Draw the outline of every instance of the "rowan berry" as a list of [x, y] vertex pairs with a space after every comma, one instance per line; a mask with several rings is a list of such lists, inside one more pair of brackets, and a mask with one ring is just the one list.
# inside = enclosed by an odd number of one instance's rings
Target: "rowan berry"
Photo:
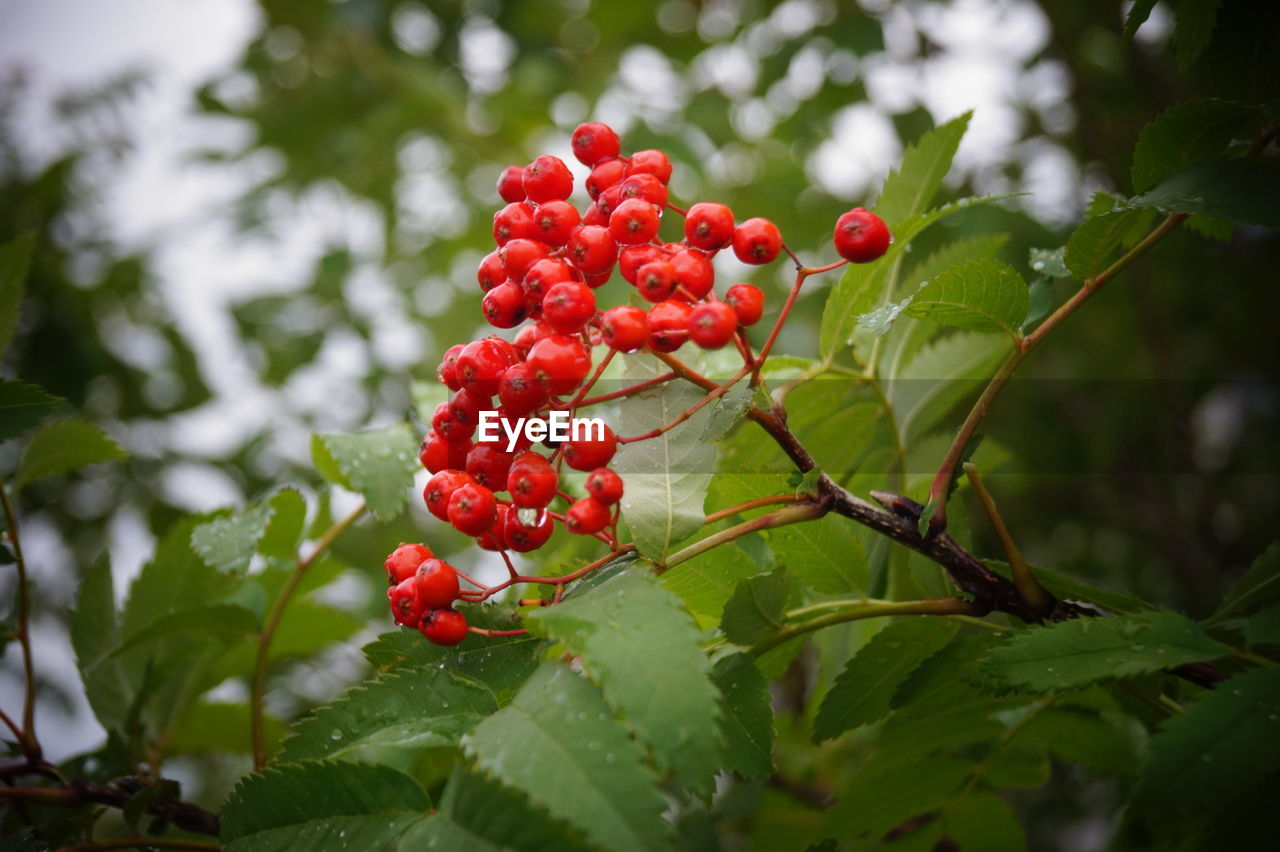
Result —
[[498, 338], [488, 337], [467, 344], [459, 354], [456, 361], [456, 374], [461, 387], [472, 390], [483, 397], [491, 397], [497, 392], [499, 377], [504, 370], [516, 361], [514, 347]]
[[586, 122], [578, 126], [572, 134], [571, 144], [574, 155], [580, 162], [589, 167], [594, 166], [602, 161], [616, 158], [620, 152], [621, 143], [617, 133], [608, 125], [600, 122]]
[[384, 565], [389, 585], [393, 586], [415, 575], [419, 566], [426, 560], [432, 558], [434, 554], [429, 548], [421, 544], [402, 543], [392, 553], [387, 556]]
[[[553, 332], [545, 323], [539, 321], [523, 326], [516, 334], [513, 344], [520, 358], [526, 358], [530, 349], [539, 340]], [[541, 298], [545, 294], [545, 290], [538, 294], [540, 306]], [[526, 276], [526, 287], [529, 283], [529, 276]], [[536, 274], [536, 270], [531, 270], [530, 275]]]
[[468, 535], [478, 535], [489, 529], [496, 516], [496, 503], [493, 492], [473, 480], [457, 488], [449, 498], [447, 514], [449, 523], [457, 530]]
[[547, 400], [547, 390], [538, 380], [533, 367], [527, 363], [518, 363], [506, 369], [499, 381], [498, 396], [503, 406], [513, 414], [524, 415], [536, 410]]
[[448, 522], [448, 505], [454, 493], [463, 486], [473, 482], [472, 477], [463, 470], [446, 469], [433, 475], [424, 488], [424, 501], [427, 508], [434, 516], [444, 521]]
[[452, 646], [461, 642], [467, 634], [468, 630], [465, 616], [459, 611], [450, 608], [428, 610], [421, 619], [418, 627], [423, 636], [435, 644], [446, 646]]
[[571, 437], [563, 446], [563, 456], [565, 463], [576, 470], [589, 471], [607, 464], [615, 454], [617, 447], [617, 439], [611, 428], [606, 424], [601, 424], [601, 429], [597, 430], [591, 425], [584, 430], [588, 434], [575, 438]]
[[664, 183], [652, 174], [643, 172], [632, 174], [625, 178], [618, 186], [621, 201], [632, 198], [640, 198], [648, 201], [660, 208], [665, 208], [668, 200], [668, 190]]
[[699, 202], [689, 208], [684, 224], [685, 238], [689, 245], [703, 250], [712, 251], [722, 248], [732, 240], [735, 228], [733, 213], [728, 206], [714, 202]]
[[595, 315], [596, 305], [595, 295], [589, 287], [573, 281], [566, 281], [554, 285], [546, 294], [543, 301], [543, 321], [556, 331], [568, 334], [576, 333]]
[[540, 340], [531, 348], [527, 361], [533, 368], [537, 377], [553, 395], [562, 395], [573, 391], [585, 378], [591, 367], [590, 356], [580, 340], [562, 334], [554, 333]]
[[634, 152], [631, 156], [627, 169], [627, 176], [646, 173], [653, 175], [663, 184], [667, 184], [672, 173], [672, 166], [666, 154], [659, 150], [649, 149]]
[[644, 265], [637, 271], [635, 284], [640, 295], [648, 301], [656, 303], [670, 298], [677, 284], [677, 273], [674, 265], [666, 260], [654, 260]]
[[666, 256], [660, 247], [652, 244], [645, 244], [641, 245], [629, 245], [620, 248], [618, 260], [618, 270], [623, 279], [634, 286], [637, 282], [637, 275], [640, 268], [650, 262], [658, 260], [665, 260]]
[[693, 307], [688, 319], [689, 325], [689, 338], [696, 344], [705, 349], [718, 349], [727, 344], [732, 338], [737, 327], [737, 316], [732, 307], [723, 301], [702, 302]]
[[568, 260], [578, 269], [588, 275], [601, 273], [611, 268], [617, 258], [618, 248], [608, 228], [596, 226], [582, 226], [574, 232], [567, 245]]
[[448, 563], [433, 557], [427, 557], [416, 570], [415, 579], [419, 598], [426, 608], [433, 609], [447, 607], [458, 597], [460, 589], [459, 579], [456, 570]]
[[584, 484], [585, 489], [591, 497], [604, 504], [611, 505], [618, 502], [623, 495], [624, 484], [622, 478], [614, 471], [607, 467], [601, 467], [592, 471], [587, 477]]
[[524, 168], [515, 164], [505, 168], [500, 175], [497, 182], [497, 191], [501, 198], [508, 203], [523, 201], [527, 197], [522, 186]]
[[597, 200], [604, 191], [620, 182], [626, 176], [627, 160], [623, 158], [606, 159], [596, 164], [592, 169], [585, 183], [589, 196], [593, 201]]
[[745, 263], [756, 265], [766, 264], [774, 260], [780, 251], [782, 243], [781, 236], [776, 226], [767, 219], [756, 217], [745, 221], [735, 229], [732, 241], [733, 250], [738, 259]]
[[452, 390], [457, 390], [461, 388], [461, 383], [456, 371], [456, 363], [458, 357], [464, 349], [464, 344], [455, 344], [446, 350], [436, 371], [437, 379]]
[[513, 507], [508, 512], [505, 519], [503, 532], [508, 548], [520, 552], [529, 552], [542, 546], [550, 537], [554, 530], [554, 523], [551, 514], [540, 508], [530, 508], [523, 511], [537, 514], [537, 520], [528, 525], [521, 522], [520, 517], [521, 510]]
[[477, 269], [477, 279], [482, 291], [487, 292], [505, 281], [507, 277], [505, 268], [500, 253], [496, 250], [487, 254]]
[[752, 325], [758, 321], [763, 312], [764, 296], [760, 289], [750, 284], [740, 283], [732, 286], [726, 291], [725, 302], [735, 311], [738, 325], [745, 327]]
[[418, 624], [426, 609], [426, 605], [421, 597], [416, 577], [410, 577], [388, 589], [387, 595], [394, 620], [399, 625], [412, 627]]
[[535, 234], [535, 229], [533, 217], [535, 208], [527, 202], [511, 202], [494, 214], [493, 223], [493, 235], [496, 242], [500, 247], [513, 238], [532, 238]]
[[563, 246], [568, 240], [573, 231], [580, 223], [580, 216], [576, 208], [570, 203], [560, 200], [554, 200], [539, 205], [533, 216], [533, 233], [535, 238], [551, 246]]
[[469, 424], [463, 422], [456, 417], [448, 401], [438, 404], [433, 413], [432, 422], [432, 430], [449, 442], [464, 442], [470, 439], [475, 430], [474, 423]]
[[482, 301], [482, 311], [488, 323], [496, 328], [503, 329], [513, 328], [525, 319], [528, 313], [525, 294], [519, 285], [509, 280], [487, 292]]
[[525, 167], [523, 175], [523, 188], [529, 200], [536, 203], [567, 199], [573, 191], [573, 177], [565, 162], [552, 155], [542, 155]]
[[670, 263], [676, 274], [677, 287], [674, 297], [692, 300], [700, 299], [712, 290], [714, 282], [714, 268], [709, 257], [698, 249], [689, 248], [677, 252], [671, 259]]
[[853, 208], [839, 217], [834, 230], [833, 239], [836, 250], [844, 258], [855, 263], [864, 263], [872, 261], [880, 257], [886, 252], [891, 240], [889, 229], [880, 217], [862, 208]]
[[565, 514], [565, 526], [571, 534], [593, 534], [605, 528], [611, 520], [611, 511], [608, 506], [592, 498], [588, 497], [575, 501], [568, 509]]
[[503, 451], [497, 443], [479, 442], [470, 449], [465, 460], [465, 470], [479, 484], [494, 492], [503, 491], [507, 488], [508, 473], [514, 454]]
[[623, 305], [606, 310], [602, 315], [601, 330], [604, 343], [614, 350], [625, 352], [637, 351], [648, 341], [649, 331], [645, 312], [638, 307]]
[[657, 352], [675, 352], [688, 338], [688, 321], [691, 308], [687, 303], [673, 299], [660, 302], [650, 309], [647, 316], [650, 333], [649, 346]]
[[466, 455], [471, 446], [470, 440], [449, 441], [437, 433], [434, 428], [428, 431], [421, 444], [419, 458], [424, 468], [433, 474], [448, 468], [459, 469], [464, 468]]
[[609, 231], [618, 245], [631, 245], [647, 243], [657, 235], [661, 221], [660, 209], [643, 199], [633, 198], [622, 201], [610, 214]]
[[475, 537], [477, 545], [482, 549], [492, 551], [499, 551], [506, 550], [508, 545], [505, 536], [505, 523], [508, 513], [513, 510], [507, 505], [499, 503], [496, 508], [495, 520], [488, 530]]
[[512, 504], [519, 508], [544, 508], [555, 498], [558, 486], [558, 473], [545, 457], [535, 452], [524, 452], [514, 458], [508, 472], [507, 489], [510, 493]]

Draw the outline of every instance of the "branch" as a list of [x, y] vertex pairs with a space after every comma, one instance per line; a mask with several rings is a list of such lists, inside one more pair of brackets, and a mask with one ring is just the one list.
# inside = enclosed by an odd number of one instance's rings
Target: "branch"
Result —
[[[0, 799], [55, 807], [72, 808], [87, 804], [99, 804], [123, 809], [135, 794], [114, 787], [101, 785], [83, 778], [76, 778], [65, 787], [14, 787], [0, 788]], [[219, 816], [191, 803], [170, 799], [158, 799], [148, 804], [147, 813], [167, 820], [183, 830], [217, 837], [219, 833]]]
[[794, 638], [825, 627], [846, 622], [871, 618], [900, 615], [965, 616], [983, 616], [990, 610], [977, 602], [954, 597], [943, 598], [896, 602], [876, 601], [856, 602], [850, 607], [813, 618], [784, 626], [772, 635], [761, 640], [749, 649], [750, 655], [758, 657]]
[[218, 842], [184, 838], [135, 836], [129, 837], [87, 841], [73, 846], [63, 846], [58, 852], [89, 852], [87, 850], [114, 849], [167, 848], [197, 850], [217, 850], [221, 848]]
[[989, 520], [1005, 552], [1010, 568], [1012, 580], [1024, 600], [1041, 614], [1047, 614], [1053, 605], [1053, 599], [1034, 576], [1013, 539], [991, 495], [986, 488], [974, 464], [964, 463], [963, 469]]
[[723, 530], [696, 542], [678, 551], [656, 567], [656, 573], [660, 574], [719, 545], [758, 531], [820, 518], [827, 513], [830, 507], [823, 501], [813, 502], [807, 501], [785, 507]]
[[[0, 482], [0, 499], [7, 524], [7, 536], [13, 548], [18, 582], [17, 597], [18, 622], [15, 633], [20, 645], [24, 667], [25, 680], [22, 724], [20, 732], [15, 729], [20, 747], [30, 763], [38, 763], [43, 755], [35, 731], [35, 704], [36, 678], [29, 633], [30, 609], [30, 592], [25, 561], [21, 544], [17, 518], [6, 487]], [[5, 719], [12, 728], [12, 723], [6, 715]]]

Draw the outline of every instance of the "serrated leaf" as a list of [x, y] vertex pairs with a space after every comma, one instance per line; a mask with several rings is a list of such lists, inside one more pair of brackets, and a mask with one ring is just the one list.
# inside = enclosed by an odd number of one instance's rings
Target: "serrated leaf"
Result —
[[120, 446], [94, 425], [78, 420], [68, 420], [49, 424], [36, 433], [27, 445], [14, 477], [14, 487], [19, 488], [36, 480], [69, 472], [92, 464], [125, 458], [126, 454]]
[[580, 655], [585, 669], [600, 684], [608, 702], [620, 712], [642, 742], [652, 750], [659, 768], [670, 769], [688, 789], [705, 796], [710, 795], [719, 758], [717, 693], [710, 681], [710, 664], [700, 645], [701, 633], [677, 599], [646, 572], [627, 572], [585, 595], [527, 614], [529, 628], [564, 643], [572, 653]]
[[1235, 136], [1256, 113], [1256, 109], [1230, 101], [1215, 99], [1197, 99], [1183, 102], [1170, 107], [1145, 126], [1139, 137], [1132, 157], [1131, 176], [1135, 193], [1145, 192], [1167, 177], [1197, 161], [1222, 154]]
[[670, 845], [671, 827], [661, 816], [667, 804], [658, 789], [658, 777], [645, 765], [643, 754], [612, 714], [597, 687], [559, 663], [547, 663], [534, 673], [509, 706], [488, 717], [463, 739], [464, 750], [482, 768], [556, 817], [582, 829], [592, 843], [615, 850], [665, 849]]
[[888, 301], [873, 310], [857, 316], [857, 326], [875, 335], [884, 335], [891, 329], [898, 318], [912, 303], [914, 295], [895, 301]]
[[918, 666], [948, 643], [957, 630], [956, 624], [943, 619], [922, 617], [897, 619], [879, 632], [850, 659], [823, 701], [814, 723], [814, 742], [820, 742], [862, 725], [877, 721], [889, 713], [895, 693]]
[[95, 714], [104, 727], [110, 730], [120, 730], [124, 721], [124, 715], [133, 699], [133, 686], [117, 660], [107, 658], [120, 640], [120, 628], [114, 597], [111, 568], [105, 559], [92, 564], [80, 584], [75, 607], [69, 618], [70, 639], [87, 698]]
[[447, 670], [433, 667], [427, 670], [400, 670], [351, 688], [333, 702], [318, 708], [295, 725], [292, 733], [282, 744], [281, 760], [287, 762], [311, 759], [346, 757], [370, 747], [424, 748], [453, 745], [482, 718], [496, 711], [498, 704], [492, 692], [474, 680]]
[[1193, 65], [1210, 41], [1216, 21], [1221, 0], [1179, 0], [1176, 14], [1177, 19], [1174, 37], [1175, 54], [1179, 70], [1185, 72]]
[[908, 284], [908, 290], [918, 289], [909, 285], [913, 283], [921, 286], [957, 265], [974, 260], [993, 260], [1008, 240], [1008, 234], [998, 233], [958, 239], [946, 244], [932, 253], [914, 266], [901, 279]]
[[148, 623], [145, 627], [127, 637], [124, 642], [112, 651], [112, 656], [119, 656], [145, 645], [156, 644], [161, 646], [176, 637], [186, 633], [205, 638], [229, 641], [255, 633], [258, 622], [256, 615], [247, 609], [233, 604], [215, 603], [166, 613]]
[[[662, 560], [675, 545], [700, 529], [704, 518], [704, 503], [716, 457], [715, 446], [699, 439], [708, 427], [711, 411], [706, 406], [687, 421], [655, 438], [621, 445], [610, 466], [624, 479], [624, 494], [620, 504], [622, 516], [631, 532], [641, 556]], [[640, 435], [667, 424], [705, 396], [705, 392], [686, 382], [669, 382], [623, 399], [619, 405], [620, 417], [616, 431], [621, 435]], [[629, 356], [623, 379], [629, 382], [644, 380], [665, 371], [665, 365], [650, 357]]]
[[770, 543], [777, 559], [789, 574], [811, 589], [825, 594], [840, 594], [861, 593], [865, 591], [868, 579], [867, 559], [861, 543], [849, 522], [839, 516], [830, 515], [819, 520], [775, 528], [768, 533]]
[[1275, 769], [1280, 760], [1280, 668], [1253, 669], [1222, 683], [1179, 716], [1169, 719], [1152, 739], [1133, 794], [1136, 803], [1153, 810], [1199, 810], [1223, 804], [1262, 775]]
[[1280, 602], [1256, 613], [1249, 618], [1245, 626], [1245, 636], [1249, 645], [1280, 645]]
[[1217, 624], [1229, 619], [1248, 614], [1264, 607], [1280, 601], [1280, 542], [1274, 542], [1256, 558], [1240, 578], [1229, 589], [1219, 607], [1205, 623], [1212, 625]]
[[1012, 267], [995, 261], [973, 260], [956, 266], [929, 282], [916, 293], [905, 310], [909, 315], [947, 325], [983, 332], [1003, 332], [1016, 339], [1018, 327], [1026, 316], [1028, 304], [1027, 284]]
[[838, 798], [837, 804], [826, 814], [826, 833], [847, 839], [865, 836], [872, 841], [878, 840], [891, 830], [913, 817], [935, 811], [947, 803], [965, 784], [977, 765], [968, 761], [951, 758], [936, 758], [931, 760], [917, 763], [864, 766]]
[[897, 379], [889, 385], [888, 394], [897, 418], [898, 429], [905, 442], [913, 442], [921, 435], [932, 430], [945, 415], [963, 398], [977, 394], [1012, 347], [1002, 338], [970, 332], [959, 332], [947, 336], [924, 347], [901, 370]]
[[1033, 271], [1049, 278], [1065, 278], [1070, 276], [1070, 272], [1065, 263], [1065, 245], [1054, 249], [1033, 248], [1029, 250], [1028, 264]]
[[780, 568], [767, 575], [757, 576], [740, 583], [725, 606], [720, 628], [730, 641], [747, 647], [776, 632], [785, 625], [784, 611], [789, 589], [786, 573]]
[[[252, 750], [249, 731], [250, 709], [247, 703], [202, 702], [193, 705], [178, 723], [168, 741], [168, 752], [174, 754], [198, 754], [213, 753], [248, 754]], [[264, 714], [264, 739], [268, 755], [276, 754], [286, 729], [282, 722], [269, 714]]]
[[408, 827], [422, 818], [430, 803], [420, 786], [411, 777], [385, 766], [341, 762], [319, 761], [275, 766], [243, 778], [235, 787], [221, 813], [221, 839], [227, 852], [265, 852], [271, 850], [343, 848], [354, 849], [389, 849]]
[[1141, 26], [1148, 18], [1157, 0], [1135, 0], [1126, 18], [1122, 32], [1124, 41], [1130, 41]]
[[713, 442], [718, 440], [730, 431], [743, 420], [745, 413], [752, 401], [755, 391], [745, 379], [711, 404], [711, 411], [699, 440], [705, 442]]
[[1072, 689], [1107, 679], [1132, 677], [1187, 663], [1217, 659], [1230, 653], [1230, 648], [1208, 637], [1194, 622], [1175, 612], [1158, 611], [1110, 618], [1084, 618], [1033, 628], [1016, 635], [988, 655], [980, 666], [984, 673], [1013, 687], [1039, 692]]
[[25, 292], [25, 283], [35, 243], [35, 233], [29, 232], [19, 236], [0, 247], [0, 357], [6, 352], [12, 340], [22, 299]]
[[[1052, 569], [1035, 566], [1030, 566], [1032, 573], [1042, 586], [1059, 599], [1086, 603], [1115, 614], [1128, 614], [1154, 611], [1155, 607], [1135, 596], [1089, 584]], [[1007, 563], [999, 560], [983, 560], [988, 567], [1006, 579], [1011, 579], [1011, 572]]]
[[62, 402], [61, 398], [50, 395], [39, 387], [21, 382], [4, 380], [0, 382], [0, 441], [6, 441], [22, 434], [35, 425]]
[[1084, 279], [1091, 277], [1106, 269], [1128, 235], [1144, 216], [1142, 211], [1134, 209], [1120, 209], [1087, 219], [1073, 231], [1067, 242], [1064, 257], [1066, 265], [1077, 278]]
[[331, 482], [359, 493], [364, 497], [370, 510], [379, 520], [388, 521], [396, 517], [404, 507], [418, 466], [418, 441], [406, 423], [397, 423], [383, 429], [354, 434], [318, 434], [312, 436], [312, 455], [318, 471]]
[[875, 205], [875, 213], [891, 225], [919, 215], [927, 209], [947, 173], [972, 116], [970, 110], [928, 132], [907, 148], [898, 167], [891, 171], [886, 178]]
[[750, 779], [764, 777], [770, 774], [773, 768], [772, 751], [774, 736], [774, 720], [768, 683], [748, 654], [735, 654], [718, 660], [714, 669], [713, 679], [722, 696], [722, 713], [721, 728], [724, 738], [724, 768]]
[[1130, 200], [1129, 204], [1136, 208], [1152, 209], [1167, 213], [1198, 214], [1239, 223], [1276, 227], [1280, 226], [1280, 170], [1253, 158], [1237, 159], [1214, 159], [1197, 162], [1167, 177], [1152, 189]]
[[759, 565], [736, 544], [730, 543], [705, 552], [666, 571], [660, 578], [660, 584], [678, 597], [689, 611], [705, 626], [713, 626], [718, 623], [727, 602], [741, 581], [763, 573]]
[[270, 498], [239, 513], [219, 517], [197, 526], [191, 534], [191, 547], [209, 566], [226, 573], [240, 574], [246, 571], [254, 554], [260, 552], [268, 556], [287, 559], [295, 558], [305, 516], [305, 501], [295, 489], [282, 489]]
[[1137, 752], [1133, 739], [1114, 723], [1095, 711], [1086, 708], [1060, 705], [1040, 711], [1018, 731], [1018, 742], [1047, 749], [1062, 758], [1099, 771], [1124, 776], [1133, 775], [1137, 765]]

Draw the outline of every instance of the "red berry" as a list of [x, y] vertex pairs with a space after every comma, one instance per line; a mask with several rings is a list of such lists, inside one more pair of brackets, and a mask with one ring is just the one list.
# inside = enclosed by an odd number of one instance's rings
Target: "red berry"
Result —
[[472, 477], [463, 471], [450, 469], [439, 472], [431, 477], [424, 489], [424, 501], [429, 511], [436, 517], [444, 521], [448, 521], [448, 505], [454, 493], [463, 486], [473, 482]]
[[488, 323], [495, 328], [504, 329], [513, 328], [525, 319], [528, 311], [524, 292], [519, 285], [511, 281], [507, 281], [487, 292], [482, 301], [482, 311]]
[[456, 375], [461, 386], [485, 397], [491, 397], [497, 392], [499, 378], [503, 371], [516, 361], [514, 348], [509, 344], [496, 338], [490, 337], [468, 343], [458, 356], [456, 363]]
[[572, 281], [566, 281], [554, 285], [546, 294], [543, 301], [543, 321], [555, 330], [567, 334], [577, 333], [595, 314], [596, 300], [593, 291], [583, 284]]
[[734, 253], [742, 262], [755, 265], [767, 264], [776, 258], [781, 249], [782, 240], [777, 227], [769, 220], [757, 217], [747, 220], [737, 227], [734, 233], [732, 243]]
[[458, 596], [460, 588], [457, 572], [451, 565], [437, 558], [428, 558], [417, 567], [415, 579], [419, 598], [427, 609], [449, 607]]
[[668, 200], [668, 190], [664, 183], [652, 174], [646, 173], [635, 173], [625, 178], [619, 185], [621, 199], [640, 198], [647, 200], [660, 208], [665, 208]]
[[676, 287], [677, 281], [677, 275], [676, 270], [672, 264], [665, 260], [654, 260], [644, 265], [637, 271], [635, 283], [638, 291], [643, 298], [651, 302], [659, 302], [669, 298]]
[[684, 229], [686, 240], [690, 245], [703, 250], [713, 251], [722, 248], [732, 240], [735, 228], [733, 213], [728, 206], [714, 202], [699, 202], [690, 207], [685, 220]]
[[500, 247], [510, 240], [516, 238], [533, 238], [535, 229], [533, 220], [534, 212], [534, 207], [526, 201], [510, 203], [495, 213], [493, 220], [493, 237]]
[[650, 149], [635, 152], [631, 157], [627, 170], [628, 175], [647, 173], [652, 175], [665, 185], [669, 181], [672, 171], [672, 166], [667, 155], [658, 150]]
[[700, 250], [691, 248], [682, 250], [673, 256], [670, 263], [675, 271], [678, 288], [676, 292], [677, 297], [693, 300], [700, 299], [710, 291], [714, 283], [714, 268], [708, 256]]
[[393, 618], [397, 624], [412, 627], [418, 624], [427, 607], [420, 596], [416, 577], [410, 577], [388, 589], [387, 593]]
[[[477, 483], [492, 491], [502, 491], [506, 489], [509, 469], [514, 454], [505, 452], [496, 443], [478, 442], [468, 452], [465, 462], [466, 472], [472, 476]], [[505, 448], [505, 440], [500, 445]]]
[[490, 398], [477, 393], [473, 390], [463, 389], [453, 396], [449, 403], [450, 414], [460, 424], [473, 427], [478, 424], [480, 412], [489, 409], [491, 402]]
[[735, 311], [738, 325], [745, 327], [753, 324], [758, 321], [763, 312], [764, 298], [763, 292], [758, 288], [749, 284], [741, 283], [730, 286], [725, 296], [725, 302]]
[[477, 279], [482, 291], [487, 292], [505, 281], [507, 276], [502, 259], [497, 250], [488, 254], [482, 261], [477, 271]]
[[611, 215], [614, 209], [620, 204], [623, 199], [621, 193], [622, 192], [621, 185], [616, 184], [603, 190], [600, 194], [593, 206], [607, 217]]
[[576, 470], [589, 471], [607, 464], [615, 454], [617, 447], [617, 438], [608, 425], [602, 424], [602, 436], [592, 425], [583, 430], [589, 434], [581, 435], [576, 439], [572, 438], [563, 445], [563, 456], [565, 463]]
[[593, 534], [605, 528], [611, 519], [611, 511], [608, 506], [592, 498], [588, 497], [574, 502], [565, 513], [565, 525], [569, 532], [575, 534]]
[[434, 410], [432, 420], [432, 428], [435, 432], [446, 440], [452, 442], [467, 442], [475, 431], [475, 425], [462, 422], [455, 415], [449, 402], [442, 402]]
[[504, 524], [503, 535], [508, 547], [518, 552], [529, 552], [542, 546], [550, 537], [554, 530], [554, 523], [551, 514], [538, 508], [529, 508], [524, 511], [537, 514], [537, 520], [531, 525], [525, 525], [519, 520], [520, 510], [513, 507], [507, 513]]
[[501, 435], [502, 446], [505, 450], [511, 440], [508, 436], [513, 432], [516, 437], [510, 451], [514, 453], [519, 453], [525, 451], [532, 445], [532, 441], [523, 428], [518, 428], [520, 416], [513, 413], [504, 407], [499, 407], [497, 412], [499, 421], [497, 431]]
[[647, 318], [650, 331], [649, 346], [659, 352], [674, 352], [688, 339], [688, 319], [692, 309], [688, 303], [675, 300], [667, 300], [658, 303], [649, 310]]
[[618, 250], [615, 242], [607, 228], [596, 226], [583, 226], [573, 233], [567, 245], [568, 260], [578, 269], [588, 275], [601, 273], [611, 268], [617, 258]]
[[689, 315], [689, 338], [696, 344], [705, 349], [719, 349], [731, 340], [737, 327], [737, 315], [727, 303], [717, 301], [696, 304]]
[[591, 204], [581, 218], [581, 224], [585, 226], [602, 227], [607, 228], [609, 223], [609, 215], [604, 212], [600, 207], [595, 204]]
[[619, 245], [643, 244], [649, 242], [657, 235], [661, 222], [660, 209], [645, 200], [638, 198], [631, 198], [623, 201], [614, 209], [610, 216], [609, 225], [610, 234]]
[[423, 636], [435, 644], [446, 646], [452, 646], [461, 642], [467, 634], [468, 630], [465, 616], [459, 611], [451, 609], [434, 609], [426, 612], [419, 624], [419, 629]]
[[458, 357], [464, 348], [464, 344], [455, 344], [446, 350], [436, 371], [437, 379], [452, 390], [458, 390], [462, 386], [456, 372], [456, 363]]
[[498, 253], [503, 262], [504, 271], [509, 279], [518, 283], [522, 281], [531, 265], [548, 255], [548, 246], [536, 240], [522, 237], [515, 237], [499, 248]]
[[571, 139], [571, 145], [575, 156], [580, 162], [589, 167], [594, 166], [602, 161], [617, 157], [621, 146], [620, 140], [616, 132], [606, 124], [598, 122], [586, 122], [576, 128]]
[[602, 286], [610, 280], [612, 273], [612, 269], [608, 269], [600, 273], [584, 275], [584, 282], [590, 289], [597, 289]]
[[563, 246], [576, 227], [580, 224], [580, 216], [576, 208], [567, 202], [559, 199], [540, 204], [533, 216], [533, 231], [535, 238], [551, 246]]
[[602, 193], [610, 187], [617, 185], [626, 175], [627, 160], [620, 158], [614, 158], [597, 163], [593, 168], [585, 183], [586, 188], [590, 197], [593, 201], [599, 198]]
[[550, 155], [542, 155], [525, 167], [523, 175], [523, 188], [529, 200], [537, 203], [567, 199], [572, 192], [573, 186], [572, 174], [565, 163], [557, 157]]
[[487, 531], [476, 537], [476, 543], [482, 549], [492, 551], [500, 551], [508, 549], [505, 535], [505, 521], [511, 508], [505, 504], [498, 504], [494, 522]]
[[631, 284], [636, 284], [638, 271], [643, 266], [650, 262], [658, 260], [666, 260], [665, 256], [659, 247], [651, 244], [633, 245], [622, 247], [619, 252], [618, 265], [619, 272], [624, 280]]
[[505, 168], [499, 177], [497, 183], [497, 190], [501, 198], [508, 203], [523, 201], [526, 197], [522, 184], [524, 169], [520, 166], [512, 165]]
[[402, 543], [383, 561], [389, 585], [395, 585], [415, 575], [422, 562], [433, 557], [432, 551], [424, 545], [418, 544]]
[[462, 469], [465, 465], [466, 454], [472, 445], [469, 440], [450, 442], [433, 429], [428, 431], [421, 444], [419, 457], [423, 467], [433, 474], [445, 469]]
[[473, 481], [465, 484], [455, 490], [449, 498], [447, 514], [449, 523], [456, 529], [468, 535], [479, 535], [489, 529], [496, 516], [496, 502], [491, 490]]
[[518, 415], [527, 414], [537, 409], [546, 401], [547, 395], [546, 389], [538, 380], [533, 367], [526, 363], [519, 363], [508, 368], [503, 374], [499, 383], [498, 395], [502, 405], [512, 413]]
[[645, 312], [638, 307], [623, 305], [606, 310], [602, 315], [601, 330], [604, 342], [612, 349], [624, 352], [632, 352], [642, 347], [648, 339], [649, 331]]
[[[521, 358], [527, 357], [529, 351], [536, 342], [552, 332], [550, 328], [540, 321], [522, 327], [515, 337], [513, 345]], [[526, 286], [529, 282], [529, 276], [526, 276]], [[531, 270], [530, 275], [534, 274], [537, 270]], [[544, 293], [539, 295], [539, 305], [541, 297]]]
[[566, 262], [558, 258], [544, 258], [534, 263], [526, 273], [523, 284], [526, 305], [532, 307], [536, 305], [536, 314], [540, 316], [543, 299], [550, 288], [560, 282], [574, 280], [578, 274]]
[[527, 361], [533, 368], [538, 378], [553, 395], [562, 395], [575, 390], [589, 372], [591, 365], [590, 355], [579, 339], [556, 333], [548, 336], [539, 341], [531, 348]]
[[623, 495], [623, 480], [617, 473], [606, 467], [594, 469], [587, 477], [584, 484], [585, 489], [592, 498], [606, 505], [617, 503]]
[[512, 462], [508, 476], [507, 488], [510, 493], [512, 504], [519, 508], [544, 508], [554, 499], [558, 486], [558, 473], [545, 457], [535, 452], [525, 452], [517, 456]]
[[844, 258], [855, 263], [864, 263], [872, 261], [882, 256], [890, 244], [891, 236], [888, 228], [881, 218], [862, 208], [854, 208], [840, 216], [835, 226], [833, 239], [837, 252]]

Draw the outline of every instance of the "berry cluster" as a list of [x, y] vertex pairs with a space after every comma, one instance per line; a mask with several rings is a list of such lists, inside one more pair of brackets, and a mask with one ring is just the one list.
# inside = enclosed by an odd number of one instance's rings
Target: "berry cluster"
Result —
[[468, 630], [465, 615], [451, 607], [461, 594], [458, 573], [451, 565], [434, 557], [430, 549], [420, 544], [402, 544], [383, 562], [389, 585], [388, 594], [392, 613], [396, 624], [417, 629], [432, 642], [443, 645], [455, 645], [464, 638]]

